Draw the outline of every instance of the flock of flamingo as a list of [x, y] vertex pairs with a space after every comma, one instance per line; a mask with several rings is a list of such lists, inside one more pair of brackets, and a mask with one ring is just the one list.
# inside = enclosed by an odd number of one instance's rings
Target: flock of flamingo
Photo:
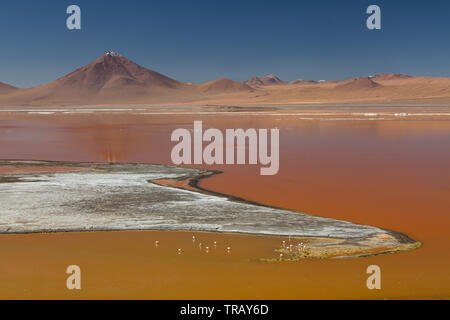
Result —
[[[201, 251], [203, 248], [204, 247], [207, 254], [208, 252], [209, 254], [209, 246], [206, 246], [205, 248], [201, 242], [198, 246]], [[158, 248], [160, 243], [157, 239], [155, 242], [155, 247]], [[229, 245], [226, 249], [228, 254], [231, 253], [231, 248]], [[192, 236], [192, 241], [194, 245], [196, 241], [197, 240], [195, 236]], [[177, 251], [178, 254], [182, 254], [183, 251], [182, 248], [179, 248]], [[213, 243], [214, 249], [217, 249], [217, 241], [214, 241]]]
[[[300, 255], [305, 252], [309, 249], [308, 248], [306, 244], [302, 242], [298, 243], [296, 246], [292, 244], [286, 245], [286, 241], [282, 241], [282, 248], [289, 251], [290, 254], [295, 253], [296, 249]], [[204, 248], [206, 253], [209, 253], [210, 248], [208, 247], [210, 246], [204, 246], [201, 242], [197, 245], [200, 250], [200, 252]], [[177, 249], [177, 255], [181, 255], [183, 251], [181, 247]], [[231, 254], [231, 248], [232, 247], [228, 246], [226, 248], [227, 254]], [[195, 236], [192, 236], [192, 242], [195, 246], [195, 244], [197, 240]], [[155, 242], [155, 247], [158, 248], [160, 243], [157, 239]], [[213, 242], [214, 249], [217, 249], [217, 241]], [[281, 261], [283, 257], [283, 253], [280, 253], [279, 257]], [[289, 235], [289, 242], [291, 242], [291, 238]]]

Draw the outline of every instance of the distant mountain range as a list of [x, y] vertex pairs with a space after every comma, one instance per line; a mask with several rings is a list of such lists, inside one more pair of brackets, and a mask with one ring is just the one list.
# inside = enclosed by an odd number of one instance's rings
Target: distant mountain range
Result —
[[450, 103], [450, 78], [419, 77], [400, 74], [391, 74], [387, 73], [338, 81], [316, 81], [299, 79], [286, 83], [273, 74], [262, 77], [253, 77], [243, 82], [223, 78], [207, 82], [199, 85], [177, 81], [160, 73], [144, 68], [122, 56], [112, 52], [107, 52], [95, 61], [63, 77], [46, 84], [32, 88], [20, 89], [0, 82], [0, 106], [45, 106], [102, 105], [156, 105], [179, 104], [205, 105], [209, 104], [218, 105], [240, 104], [244, 105], [261, 104], [297, 104], [320, 103], [359, 103], [363, 102], [384, 104], [389, 103]]

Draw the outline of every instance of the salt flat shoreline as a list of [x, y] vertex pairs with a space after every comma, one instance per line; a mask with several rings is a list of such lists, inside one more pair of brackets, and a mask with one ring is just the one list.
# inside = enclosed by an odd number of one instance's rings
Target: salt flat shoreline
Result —
[[282, 110], [319, 112], [324, 110], [341, 111], [345, 112], [349, 110], [358, 111], [376, 110], [395, 111], [405, 110], [409, 109], [413, 111], [416, 110], [431, 111], [435, 110], [450, 111], [450, 104], [446, 103], [440, 104], [414, 103], [402, 103], [398, 104], [392, 103], [388, 103], [382, 104], [361, 102], [359, 103], [351, 103], [347, 104], [337, 103], [326, 103], [284, 104], [202, 104], [195, 105], [183, 104], [164, 104], [158, 105], [136, 104], [122, 104], [114, 105], [110, 104], [76, 105], [51, 105], [41, 106], [37, 105], [9, 106], [0, 106], [0, 112], [29, 111], [59, 111], [86, 110], [109, 111], [130, 111], [137, 110], [160, 111], [181, 110], [188, 111], [205, 110], [226, 112], [235, 111], [254, 111], [252, 112]]
[[187, 105], [157, 106], [141, 106], [137, 105], [121, 106], [106, 105], [102, 106], [84, 106], [16, 107], [0, 107], [0, 120], [15, 119], [17, 115], [24, 119], [40, 119], [44, 117], [47, 120], [65, 117], [88, 115], [109, 115], [146, 116], [179, 116], [194, 117], [223, 116], [227, 117], [238, 115], [246, 117], [275, 117], [275, 121], [291, 119], [321, 121], [349, 121], [353, 120], [382, 121], [393, 121], [397, 120], [406, 121], [432, 121], [441, 120], [446, 121], [450, 120], [450, 105], [342, 105], [338, 104], [322, 105], [306, 105], [258, 105], [254, 106], [240, 105], [215, 105], [191, 106]]
[[[9, 190], [17, 186], [16, 192], [25, 192], [22, 199], [27, 199], [26, 194], [30, 194], [29, 188], [34, 188], [24, 205], [17, 209], [14, 198], [4, 201], [4, 208], [10, 206], [8, 215], [1, 214], [3, 218], [10, 217], [10, 226], [16, 226], [16, 230], [5, 229], [5, 222], [1, 228], [0, 233], [32, 233], [131, 230], [155, 230], [234, 233], [292, 237], [309, 244], [307, 254], [283, 247], [276, 249], [284, 254], [285, 259], [296, 260], [307, 257], [328, 258], [363, 256], [410, 250], [419, 247], [421, 244], [398, 232], [315, 216], [275, 207], [264, 206], [258, 203], [208, 190], [199, 186], [199, 181], [220, 172], [187, 169], [171, 166], [132, 164], [115, 165], [50, 161], [9, 160], [0, 162], [0, 167], [17, 168], [41, 168], [36, 172], [19, 173], [19, 171], [0, 175], [0, 194], [2, 186], [9, 185]], [[108, 193], [96, 199], [91, 199], [92, 194], [84, 195], [82, 191], [90, 186], [76, 185], [68, 194], [69, 200], [61, 191], [59, 195], [57, 190], [46, 190], [45, 181], [50, 180], [50, 184], [63, 184], [65, 189], [73, 188], [67, 184], [74, 177], [83, 180], [98, 176], [103, 186], [94, 193], [103, 192], [109, 182], [103, 179], [121, 180], [123, 170], [129, 180], [120, 183], [132, 186], [133, 190], [116, 191], [123, 186], [119, 183], [113, 187], [113, 200]], [[163, 192], [154, 199], [158, 204], [140, 198], [142, 184], [134, 185], [134, 180], [129, 178], [135, 170], [148, 176], [147, 170], [167, 170], [166, 168], [180, 172], [167, 178], [163, 175], [151, 180], [154, 185], [163, 186], [163, 191], [156, 189], [152, 192]], [[158, 205], [174, 205], [174, 200], [181, 195], [181, 207], [174, 207], [174, 212], [180, 211], [181, 215], [169, 214]], [[31, 202], [31, 208], [43, 203], [52, 207], [51, 213], [45, 213], [27, 207], [27, 201]], [[167, 217], [168, 221], [175, 220], [169, 224], [163, 220], [159, 223], [149, 216], [141, 215], [150, 213]], [[32, 216], [40, 215], [54, 225], [50, 229]], [[34, 196], [38, 189], [42, 192], [51, 192], [55, 198], [42, 194]], [[64, 172], [51, 172], [54, 167], [69, 169]], [[24, 221], [32, 230], [20, 230], [23, 226], [20, 221]], [[181, 190], [189, 194], [175, 194], [169, 190]], [[22, 216], [14, 217], [17, 211], [29, 212]], [[83, 228], [72, 227], [73, 223], [83, 225]], [[131, 195], [122, 198], [120, 192]], [[187, 201], [194, 201], [193, 205], [186, 205]], [[118, 176], [107, 175], [118, 171]], [[72, 216], [79, 214], [75, 221]], [[202, 219], [209, 221], [205, 225]], [[125, 208], [122, 203], [129, 203]], [[71, 228], [63, 228], [68, 224]], [[168, 195], [170, 202], [165, 200]], [[72, 175], [66, 181], [67, 175]], [[60, 195], [65, 200], [60, 201]], [[98, 214], [104, 210], [105, 214]], [[87, 213], [84, 217], [83, 210]]]

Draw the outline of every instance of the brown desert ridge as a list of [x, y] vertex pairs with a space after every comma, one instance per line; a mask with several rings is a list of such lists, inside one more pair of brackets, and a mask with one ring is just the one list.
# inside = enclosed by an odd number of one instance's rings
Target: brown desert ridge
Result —
[[69, 74], [51, 82], [32, 88], [16, 88], [0, 81], [0, 106], [6, 107], [21, 106], [78, 106], [101, 105], [124, 105], [128, 104], [139, 105], [219, 105], [322, 104], [355, 104], [359, 103], [376, 104], [446, 104], [450, 102], [450, 78], [437, 77], [412, 76], [401, 74], [380, 74], [372, 76], [347, 79], [342, 81], [319, 81], [298, 79], [290, 82], [285, 82], [272, 74], [261, 78], [253, 77], [243, 83], [223, 78], [199, 84], [186, 83], [175, 80], [164, 75], [141, 66], [114, 52], [107, 52], [91, 63]]

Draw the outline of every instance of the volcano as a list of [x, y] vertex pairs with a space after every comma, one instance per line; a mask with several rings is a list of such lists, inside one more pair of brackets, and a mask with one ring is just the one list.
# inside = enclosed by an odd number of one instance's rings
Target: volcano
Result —
[[30, 89], [22, 89], [2, 99], [3, 103], [10, 103], [15, 105], [74, 104], [80, 105], [116, 103], [148, 103], [163, 102], [169, 95], [173, 101], [181, 98], [186, 99], [190, 94], [195, 95], [195, 90], [188, 85], [143, 67], [120, 55], [113, 52], [108, 52], [91, 63], [63, 77], [49, 83]]
[[145, 68], [120, 55], [114, 53], [108, 52], [93, 62], [77, 70], [72, 73], [49, 84], [49, 86], [61, 87], [92, 94], [103, 94], [109, 91], [113, 91], [119, 88], [128, 88], [132, 87], [139, 88], [157, 87], [164, 88], [178, 88], [183, 84], [159, 73]]

